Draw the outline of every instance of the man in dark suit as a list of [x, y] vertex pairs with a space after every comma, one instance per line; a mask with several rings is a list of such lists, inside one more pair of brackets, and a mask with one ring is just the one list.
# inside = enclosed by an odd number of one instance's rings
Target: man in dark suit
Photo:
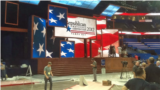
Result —
[[155, 58], [151, 57], [149, 59], [149, 66], [145, 68], [146, 74], [146, 80], [147, 82], [160, 84], [160, 68], [157, 67], [154, 63], [154, 59]]

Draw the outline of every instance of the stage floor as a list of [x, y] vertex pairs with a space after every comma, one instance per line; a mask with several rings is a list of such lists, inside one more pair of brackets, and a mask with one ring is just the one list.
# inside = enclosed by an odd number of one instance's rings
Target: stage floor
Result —
[[[87, 87], [88, 90], [100, 90], [101, 87], [101, 90], [109, 88], [109, 87], [102, 86], [102, 81], [105, 80], [111, 80], [112, 82], [112, 84], [121, 85], [121, 86], [125, 84], [129, 79], [125, 78], [127, 79], [120, 79], [120, 74], [122, 73], [108, 73], [106, 74], [97, 74], [97, 76], [98, 82], [92, 82], [93, 80], [93, 76], [92, 74], [88, 75], [83, 75], [88, 83], [89, 85], [85, 87], [81, 87], [77, 84], [80, 84], [78, 83], [80, 75], [66, 76], [55, 76], [52, 78], [53, 82], [53, 90], [76, 90], [74, 89], [79, 90], [86, 90]], [[38, 90], [44, 90], [44, 76], [42, 75], [36, 75], [32, 76], [32, 78], [21, 76], [17, 77], [20, 78], [25, 78], [29, 79], [33, 82], [39, 82], [31, 85], [23, 85], [13, 86], [1, 87], [2, 90], [37, 90], [38, 87]], [[0, 83], [3, 84], [4, 82], [6, 83], [8, 81], [12, 81], [16, 81], [14, 77], [14, 79], [8, 78], [10, 79], [7, 79], [7, 81], [3, 81]], [[131, 73], [130, 71], [129, 76], [133, 77], [132, 72]], [[97, 87], [100, 87], [96, 89], [96, 88], [93, 89], [93, 86], [96, 86], [97, 84]], [[125, 75], [122, 77], [126, 77]], [[70, 81], [73, 80], [75, 81]], [[68, 89], [69, 88], [71, 89]]]

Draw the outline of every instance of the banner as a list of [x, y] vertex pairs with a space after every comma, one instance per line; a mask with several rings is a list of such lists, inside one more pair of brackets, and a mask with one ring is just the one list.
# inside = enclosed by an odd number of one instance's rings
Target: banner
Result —
[[[28, 23], [30, 24], [29, 27], [31, 29], [28, 29], [32, 31], [30, 32], [29, 30], [30, 34], [29, 32], [30, 36], [34, 39], [31, 40], [32, 46], [31, 45], [32, 52], [31, 50], [32, 56], [31, 58], [43, 58], [47, 57], [45, 55], [45, 49], [46, 43], [45, 45], [46, 33], [46, 20], [42, 18], [36, 16], [32, 16], [32, 19], [29, 21], [32, 21]], [[32, 26], [33, 24], [33, 28]]]
[[60, 56], [61, 54], [61, 58], [74, 58], [75, 56], [75, 42], [73, 41], [61, 41], [60, 45], [61, 47], [61, 51], [60, 49], [61, 53]]
[[84, 18], [82, 17], [68, 16], [68, 24], [67, 28], [57, 27], [55, 27], [55, 36], [58, 37], [66, 37], [79, 38], [83, 38], [96, 39], [96, 19]]
[[116, 53], [116, 57], [119, 57], [118, 51], [119, 43], [119, 33], [118, 29], [103, 29], [102, 32], [102, 41], [103, 53], [103, 57], [108, 57], [110, 45], [116, 46], [115, 47], [116, 51], [115, 49]]

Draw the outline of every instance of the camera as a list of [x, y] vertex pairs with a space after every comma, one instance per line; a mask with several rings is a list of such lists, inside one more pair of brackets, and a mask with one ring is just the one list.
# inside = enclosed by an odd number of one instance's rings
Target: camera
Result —
[[127, 61], [121, 61], [121, 62], [124, 68], [125, 67], [129, 64], [128, 63]]

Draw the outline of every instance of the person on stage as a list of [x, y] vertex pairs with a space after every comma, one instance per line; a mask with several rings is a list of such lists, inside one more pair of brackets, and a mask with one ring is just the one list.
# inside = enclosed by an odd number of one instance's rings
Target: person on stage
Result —
[[47, 82], [49, 79], [50, 85], [50, 90], [52, 90], [52, 77], [50, 77], [54, 75], [53, 74], [51, 68], [52, 63], [50, 62], [49, 61], [47, 66], [45, 66], [44, 71], [45, 78], [44, 76], [45, 84], [45, 90], [47, 90]]
[[5, 66], [1, 61], [1, 78], [2, 82], [4, 77], [6, 81], [6, 75]]
[[90, 65], [93, 67], [93, 74], [94, 78], [93, 82], [96, 82], [97, 80], [97, 75], [96, 77], [97, 69], [97, 61], [96, 63], [95, 59], [92, 58], [91, 60], [93, 64]]

